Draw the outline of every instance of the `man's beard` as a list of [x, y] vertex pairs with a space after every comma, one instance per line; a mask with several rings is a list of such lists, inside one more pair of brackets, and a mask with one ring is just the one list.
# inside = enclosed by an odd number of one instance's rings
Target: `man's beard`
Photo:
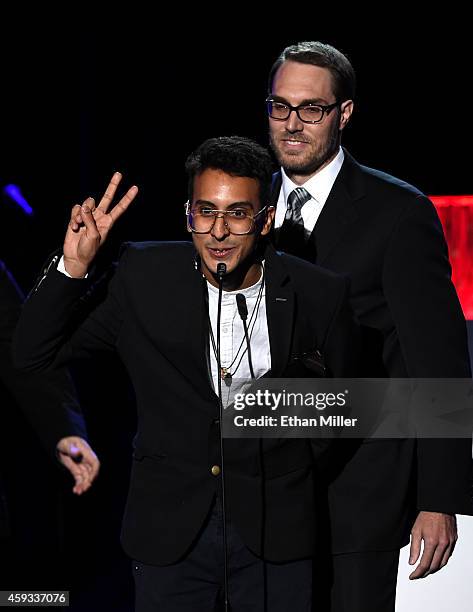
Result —
[[[279, 150], [278, 144], [274, 139], [270, 130], [269, 134], [270, 145], [279, 163], [287, 173], [291, 173], [302, 176], [310, 176], [314, 174], [331, 158], [335, 155], [339, 147], [340, 143], [338, 126], [335, 124], [329, 134], [327, 140], [321, 148], [319, 147], [306, 156], [289, 155], [281, 154]], [[315, 143], [311, 139], [310, 144]], [[287, 137], [291, 136], [288, 132]]]

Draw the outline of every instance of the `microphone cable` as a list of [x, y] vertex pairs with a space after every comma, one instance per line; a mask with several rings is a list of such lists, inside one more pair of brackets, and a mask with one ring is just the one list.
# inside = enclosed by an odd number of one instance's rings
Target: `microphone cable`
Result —
[[249, 338], [247, 322], [248, 312], [246, 300], [245, 295], [241, 293], [236, 295], [237, 308], [241, 319], [243, 324], [244, 333], [247, 345], [248, 361], [250, 371], [251, 379], [254, 380], [255, 378], [253, 367], [251, 351], [250, 338]]

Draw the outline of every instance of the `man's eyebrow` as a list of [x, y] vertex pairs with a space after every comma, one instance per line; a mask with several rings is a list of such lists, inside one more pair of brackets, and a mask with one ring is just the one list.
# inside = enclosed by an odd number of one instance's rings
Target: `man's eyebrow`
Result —
[[209, 200], [203, 199], [197, 199], [193, 204], [193, 206], [205, 206], [211, 208], [217, 208], [217, 204]]
[[243, 206], [245, 207], [254, 208], [253, 203], [248, 201], [236, 201], [238, 202], [234, 202], [227, 207], [228, 208], [234, 208]]
[[[242, 206], [254, 209], [254, 206], [252, 202], [246, 201], [237, 201], [235, 202], [230, 203], [232, 204], [227, 205], [226, 209], [234, 208], [238, 207], [242, 207]], [[215, 208], [217, 208], [216, 204], [213, 202], [207, 200], [201, 199], [195, 201], [194, 205], [203, 205]]]
[[[302, 100], [297, 106], [309, 105], [312, 104], [323, 105], [327, 105], [328, 103], [325, 99], [321, 98], [309, 98]], [[284, 103], [282, 104], [290, 105], [290, 103], [284, 98], [280, 96], [271, 96], [271, 97], [274, 101]]]

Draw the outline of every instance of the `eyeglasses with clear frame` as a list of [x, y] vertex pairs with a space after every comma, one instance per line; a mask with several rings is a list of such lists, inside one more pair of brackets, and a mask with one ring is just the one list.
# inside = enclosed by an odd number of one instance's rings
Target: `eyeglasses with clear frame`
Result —
[[273, 206], [265, 206], [255, 215], [248, 215], [245, 209], [237, 208], [224, 211], [216, 209], [203, 205], [197, 211], [193, 211], [189, 201], [185, 205], [185, 210], [187, 218], [187, 226], [190, 231], [197, 234], [206, 234], [211, 232], [217, 218], [222, 217], [224, 220], [224, 224], [230, 234], [237, 235], [246, 235], [252, 233], [258, 218], [264, 212], [269, 210]]
[[339, 101], [328, 105], [323, 105], [310, 103], [293, 106], [285, 102], [275, 99], [270, 95], [266, 100], [267, 110], [269, 117], [278, 121], [286, 121], [292, 112], [296, 112], [298, 118], [304, 123], [315, 124], [321, 122], [325, 115], [328, 115], [333, 109], [341, 104]]

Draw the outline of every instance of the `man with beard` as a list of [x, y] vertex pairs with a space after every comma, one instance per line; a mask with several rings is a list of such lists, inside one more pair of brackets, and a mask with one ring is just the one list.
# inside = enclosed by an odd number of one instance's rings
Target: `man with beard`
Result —
[[[319, 42], [301, 42], [285, 49], [271, 68], [267, 104], [271, 145], [281, 167], [273, 182], [273, 203], [276, 207], [274, 234], [277, 247], [350, 277], [352, 306], [366, 333], [363, 363], [367, 377], [467, 377], [471, 376], [464, 318], [451, 280], [447, 249], [439, 219], [431, 202], [416, 188], [382, 172], [359, 165], [341, 145], [341, 137], [354, 109], [355, 73], [348, 59], [337, 49]], [[330, 543], [332, 554], [330, 608], [333, 612], [386, 612], [394, 609], [399, 549], [411, 540], [409, 564], [419, 563], [409, 578], [422, 578], [442, 568], [451, 556], [457, 537], [455, 513], [472, 514], [471, 475], [471, 440], [377, 440], [341, 441], [327, 453], [321, 465], [329, 490]]]

